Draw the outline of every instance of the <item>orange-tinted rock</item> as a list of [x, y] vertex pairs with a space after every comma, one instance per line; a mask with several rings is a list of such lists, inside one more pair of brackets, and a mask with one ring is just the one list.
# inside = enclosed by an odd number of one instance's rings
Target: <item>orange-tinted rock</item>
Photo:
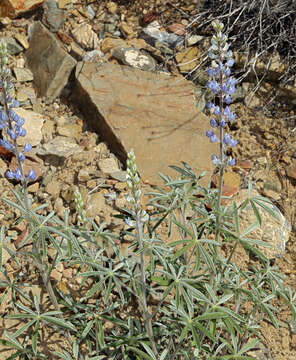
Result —
[[174, 23], [170, 25], [169, 24], [168, 29], [169, 31], [176, 34], [177, 35], [181, 36], [185, 35], [186, 31], [184, 25], [178, 23]]
[[42, 4], [44, 0], [1, 0], [0, 3], [0, 18], [3, 17], [8, 17], [13, 18], [21, 14], [32, 10], [36, 8]]

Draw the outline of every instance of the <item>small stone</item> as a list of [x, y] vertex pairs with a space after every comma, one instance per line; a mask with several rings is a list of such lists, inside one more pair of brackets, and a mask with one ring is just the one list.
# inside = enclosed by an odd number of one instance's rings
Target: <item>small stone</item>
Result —
[[88, 170], [83, 168], [83, 169], [80, 170], [78, 174], [78, 180], [81, 182], [85, 182], [89, 180], [90, 179], [90, 175]]
[[57, 127], [57, 131], [58, 135], [76, 139], [79, 142], [81, 138], [82, 130], [82, 126], [75, 124], [68, 123]]
[[111, 14], [115, 14], [117, 11], [118, 6], [117, 5], [115, 2], [108, 2], [106, 5], [107, 11]]
[[23, 46], [23, 48], [27, 50], [29, 48], [29, 44], [27, 38], [22, 34], [18, 33], [17, 32], [14, 36], [17, 41]]
[[96, 34], [92, 29], [91, 25], [85, 23], [80, 25], [73, 30], [72, 29], [72, 34], [74, 38], [81, 47], [88, 50], [92, 50], [96, 48], [98, 45], [98, 38]]
[[114, 187], [115, 189], [119, 191], [123, 191], [127, 190], [127, 186], [126, 182], [119, 182], [115, 184]]
[[42, 145], [38, 150], [38, 154], [42, 156], [54, 156], [60, 159], [64, 160], [64, 159], [69, 157], [75, 153], [77, 152], [81, 152], [82, 150], [79, 146], [73, 139], [68, 138], [64, 137], [58, 136], [54, 138], [54, 139], [47, 143]]
[[61, 281], [62, 277], [62, 273], [59, 272], [55, 269], [54, 268], [50, 274], [50, 277], [55, 280], [59, 282]]
[[186, 38], [186, 45], [189, 47], [194, 45], [201, 41], [204, 37], [202, 36], [196, 35], [192, 35]]
[[63, 205], [63, 200], [61, 198], [57, 198], [54, 204], [54, 209], [55, 213], [59, 216], [63, 216], [65, 212], [65, 207]]
[[73, 270], [72, 268], [68, 268], [64, 270], [62, 274], [63, 276], [64, 277], [68, 279], [72, 279], [73, 275]]
[[145, 71], [154, 71], [156, 67], [156, 62], [150, 55], [141, 53], [139, 50], [131, 48], [118, 48], [113, 51], [113, 52], [112, 56], [123, 63], [123, 64], [132, 66], [133, 67], [138, 68]]
[[39, 183], [37, 182], [29, 186], [28, 187], [28, 192], [31, 193], [35, 194], [38, 190], [39, 188]]
[[111, 178], [117, 180], [121, 182], [126, 182], [126, 175], [127, 175], [126, 171], [118, 171], [110, 173]]
[[43, 14], [43, 23], [48, 26], [50, 31], [54, 33], [59, 32], [57, 31], [61, 28], [65, 21], [65, 10], [58, 8], [58, 4], [57, 4], [56, 0], [46, 0], [43, 4], [44, 11]]
[[72, 0], [59, 0], [58, 3], [58, 5], [59, 9], [63, 9], [65, 8], [72, 3]]
[[191, 47], [177, 53], [175, 57], [176, 60], [179, 68], [181, 72], [185, 72], [186, 73], [191, 71], [200, 64], [201, 61], [200, 56], [201, 55], [199, 49], [196, 47]]
[[16, 113], [16, 114], [25, 119], [25, 123], [24, 123], [23, 127], [26, 131], [27, 132], [25, 137], [19, 137], [18, 140], [18, 144], [23, 146], [24, 145], [28, 143], [29, 143], [33, 146], [36, 146], [40, 144], [42, 137], [42, 131], [41, 131], [44, 121], [44, 117], [41, 115], [35, 112], [30, 110], [26, 110], [22, 108], [16, 108], [12, 110]]
[[125, 36], [128, 36], [126, 37], [133, 35], [134, 33], [133, 29], [126, 23], [125, 22], [121, 22], [119, 25], [119, 28]]
[[10, 55], [17, 55], [23, 51], [24, 50], [22, 46], [18, 44], [18, 43], [14, 38], [8, 37], [3, 37], [1, 40], [5, 42], [7, 45], [7, 50]]
[[59, 197], [61, 189], [61, 183], [56, 179], [52, 179], [52, 181], [51, 181], [46, 185], [45, 190], [48, 194], [49, 194], [55, 199]]
[[32, 73], [29, 69], [16, 67], [13, 70], [13, 71], [16, 77], [17, 81], [22, 82], [26, 82], [34, 80], [33, 79], [33, 75]]
[[186, 31], [184, 25], [178, 23], [174, 23], [168, 26], [168, 31], [169, 31], [176, 34], [177, 35], [181, 36], [185, 35]]
[[118, 164], [116, 159], [112, 157], [108, 158], [99, 160], [98, 165], [101, 171], [107, 174], [110, 174], [115, 172], [120, 171]]

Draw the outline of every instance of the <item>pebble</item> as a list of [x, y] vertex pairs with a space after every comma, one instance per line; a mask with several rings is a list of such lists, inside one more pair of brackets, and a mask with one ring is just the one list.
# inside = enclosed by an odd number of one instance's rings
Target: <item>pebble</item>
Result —
[[108, 2], [106, 5], [107, 11], [111, 14], [115, 14], [117, 11], [118, 7], [116, 3], [114, 2]]

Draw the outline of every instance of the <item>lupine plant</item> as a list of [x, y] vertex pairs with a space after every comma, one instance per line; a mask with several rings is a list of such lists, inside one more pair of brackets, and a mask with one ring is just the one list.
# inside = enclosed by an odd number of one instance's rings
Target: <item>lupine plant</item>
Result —
[[[109, 359], [166, 360], [180, 359], [203, 360], [254, 359], [250, 353], [262, 339], [259, 323], [265, 319], [278, 329], [279, 325], [276, 316], [282, 306], [291, 306], [291, 331], [295, 331], [296, 308], [295, 303], [296, 295], [284, 283], [284, 278], [259, 249], [269, 244], [248, 237], [262, 222], [260, 214], [262, 209], [277, 217], [268, 199], [251, 195], [251, 182], [247, 199], [240, 204], [222, 205], [223, 174], [226, 167], [234, 165], [235, 161], [228, 153], [228, 149], [237, 143], [227, 131], [228, 125], [235, 117], [230, 105], [236, 82], [229, 74], [234, 63], [221, 22], [213, 22], [215, 33], [208, 56], [212, 62], [208, 72], [210, 79], [207, 86], [213, 93], [213, 99], [208, 105], [211, 129], [206, 134], [212, 142], [219, 142], [219, 154], [213, 154], [212, 161], [217, 166], [220, 177], [218, 190], [200, 186], [200, 180], [205, 174], [196, 175], [185, 162], [182, 167], [172, 166], [178, 175], [176, 179], [160, 174], [165, 184], [149, 194], [150, 214], [144, 211], [135, 154], [132, 150], [127, 157], [127, 205], [118, 216], [124, 220], [125, 228], [118, 236], [106, 229], [105, 223], [99, 224], [87, 216], [81, 194], [77, 190], [74, 195], [77, 224], [70, 223], [69, 212], [65, 213], [63, 221], [50, 212], [47, 216], [38, 214], [41, 207], [32, 208], [26, 190], [27, 182], [34, 179], [32, 171], [25, 177], [22, 169], [23, 157], [18, 151], [16, 139], [22, 134], [23, 121], [12, 114], [11, 104], [16, 105], [7, 95], [9, 74], [6, 64], [5, 46], [1, 45], [1, 74], [4, 105], [1, 111], [1, 125], [9, 139], [1, 139], [1, 145], [13, 151], [19, 162], [19, 170], [7, 171], [7, 178], [21, 181], [23, 191], [15, 193], [18, 204], [5, 200], [18, 209], [29, 226], [28, 234], [14, 254], [6, 244], [10, 240], [2, 226], [0, 234], [0, 260], [3, 248], [9, 252], [12, 260], [21, 268], [28, 262], [30, 271], [37, 268], [50, 301], [42, 305], [36, 296], [30, 297], [25, 290], [30, 286], [27, 272], [21, 271], [12, 280], [4, 266], [0, 268], [3, 276], [0, 285], [4, 290], [0, 303], [10, 296], [11, 312], [6, 316], [23, 322], [14, 333], [5, 331], [1, 343], [16, 351], [8, 359], [49, 359], [48, 351], [40, 341], [40, 323], [46, 328], [50, 326], [67, 341], [65, 345], [50, 352], [50, 358], [89, 360]], [[51, 273], [59, 263], [73, 268], [79, 284], [78, 291], [63, 291], [52, 285]], [[248, 228], [241, 230], [238, 215], [246, 206], [251, 206], [258, 220]], [[247, 262], [236, 261], [236, 253], [239, 248], [246, 253]], [[120, 244], [129, 241], [130, 245], [124, 253]], [[283, 305], [277, 305], [280, 298]]]

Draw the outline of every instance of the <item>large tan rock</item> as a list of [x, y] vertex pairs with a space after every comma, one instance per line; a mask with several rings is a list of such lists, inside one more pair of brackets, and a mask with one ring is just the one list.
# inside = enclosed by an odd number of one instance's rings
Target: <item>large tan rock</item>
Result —
[[199, 174], [206, 169], [208, 175], [204, 183], [208, 181], [213, 168], [210, 159], [212, 152], [218, 153], [218, 144], [211, 144], [205, 134], [209, 126], [209, 119], [197, 109], [193, 92], [194, 88], [192, 83], [180, 77], [175, 77], [147, 72], [126, 66], [121, 66], [108, 63], [99, 66], [93, 63], [79, 63], [76, 69], [76, 84], [73, 90], [73, 99], [86, 116], [88, 122], [109, 145], [112, 151], [125, 163], [127, 151], [133, 148], [136, 155], [138, 167], [142, 178], [153, 184], [162, 183], [156, 173], [161, 172], [176, 176], [176, 172], [168, 168], [169, 165], [180, 165], [181, 161], [186, 162]]

